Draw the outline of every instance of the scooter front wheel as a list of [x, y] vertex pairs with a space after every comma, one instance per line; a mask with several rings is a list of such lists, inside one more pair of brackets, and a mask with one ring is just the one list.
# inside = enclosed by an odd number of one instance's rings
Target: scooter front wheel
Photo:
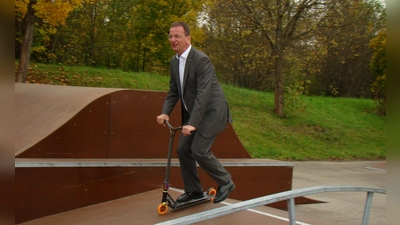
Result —
[[168, 206], [166, 204], [162, 203], [158, 206], [158, 209], [157, 210], [160, 215], [162, 215], [166, 213], [168, 209]]

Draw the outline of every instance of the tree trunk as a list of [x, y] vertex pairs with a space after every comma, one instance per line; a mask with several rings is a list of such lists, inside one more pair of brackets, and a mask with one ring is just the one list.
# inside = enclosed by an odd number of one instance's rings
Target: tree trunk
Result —
[[276, 10], [277, 20], [276, 18], [275, 41], [274, 55], [275, 79], [275, 83], [274, 106], [274, 113], [279, 117], [284, 117], [284, 105], [283, 74], [282, 72], [283, 68], [283, 38], [282, 33], [283, 19], [282, 8], [281, 10], [282, 5], [281, 0], [277, 0], [276, 3], [277, 5]]
[[35, 22], [35, 10], [33, 7], [37, 2], [37, 0], [30, 0], [28, 6], [28, 10], [25, 16], [25, 32], [24, 37], [21, 48], [20, 61], [18, 68], [17, 79], [16, 77], [16, 82], [25, 83], [29, 65], [30, 61], [31, 51], [31, 47], [33, 39], [34, 28]]
[[90, 42], [87, 47], [88, 47], [88, 57], [86, 61], [86, 64], [92, 66], [93, 66], [96, 64], [95, 49], [95, 44], [96, 28], [97, 16], [98, 12], [97, 7], [98, 6], [96, 2], [92, 7], [91, 18], [91, 23], [90, 38]]
[[284, 104], [283, 75], [282, 71], [283, 65], [283, 57], [282, 53], [278, 52], [277, 52], [275, 56], [275, 82], [274, 103], [274, 113], [279, 117], [284, 117]]

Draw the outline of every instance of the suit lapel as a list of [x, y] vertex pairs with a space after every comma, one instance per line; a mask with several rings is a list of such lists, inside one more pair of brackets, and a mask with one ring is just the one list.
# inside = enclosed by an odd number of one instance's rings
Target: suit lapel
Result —
[[178, 87], [178, 90], [182, 97], [181, 89], [182, 91], [181, 86], [179, 72], [179, 59], [177, 59], [174, 55], [173, 64], [173, 75]]
[[[193, 47], [192, 47], [190, 51], [186, 60], [184, 73], [183, 82], [183, 88], [186, 88], [185, 87], [188, 75], [188, 72], [193, 59], [194, 54]], [[181, 89], [183, 90], [185, 89], [183, 89]]]

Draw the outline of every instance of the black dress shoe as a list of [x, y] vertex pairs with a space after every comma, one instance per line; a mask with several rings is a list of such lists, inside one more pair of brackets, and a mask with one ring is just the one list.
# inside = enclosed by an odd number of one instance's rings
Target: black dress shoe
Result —
[[203, 191], [201, 190], [194, 192], [187, 192], [183, 194], [177, 198], [176, 202], [179, 203], [187, 202], [191, 200], [199, 199], [204, 197]]
[[222, 186], [219, 187], [215, 198], [214, 199], [214, 203], [219, 203], [225, 200], [229, 195], [235, 188], [235, 185], [232, 180], [226, 184]]

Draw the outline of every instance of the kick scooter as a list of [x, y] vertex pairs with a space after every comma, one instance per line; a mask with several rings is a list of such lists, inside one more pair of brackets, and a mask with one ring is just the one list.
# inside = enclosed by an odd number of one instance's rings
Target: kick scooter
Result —
[[198, 199], [191, 200], [186, 202], [178, 203], [170, 196], [168, 192], [169, 186], [169, 178], [171, 161], [172, 153], [173, 142], [174, 136], [177, 131], [182, 129], [182, 127], [172, 127], [170, 123], [169, 122], [165, 120], [164, 123], [168, 126], [170, 133], [170, 138], [169, 143], [167, 163], [166, 172], [163, 188], [162, 202], [159, 204], [158, 208], [158, 212], [161, 216], [162, 215], [166, 213], [169, 206], [173, 209], [179, 209], [183, 208], [214, 199], [216, 194], [216, 190], [213, 188], [209, 188], [208, 191], [203, 193], [203, 197]]

